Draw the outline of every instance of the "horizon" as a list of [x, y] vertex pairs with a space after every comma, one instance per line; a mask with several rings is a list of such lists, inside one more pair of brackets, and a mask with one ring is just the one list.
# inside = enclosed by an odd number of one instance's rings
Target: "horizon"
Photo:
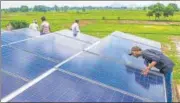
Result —
[[115, 6], [120, 6], [135, 7], [139, 7], [148, 6], [159, 2], [165, 5], [169, 4], [170, 3], [176, 3], [180, 8], [180, 1], [1, 1], [1, 9], [5, 9], [13, 7], [21, 7], [19, 6], [25, 5], [29, 7], [30, 8], [31, 8], [38, 4], [39, 5], [43, 5], [47, 6], [52, 7], [55, 5], [60, 6], [79, 7], [86, 6], [99, 7], [112, 6], [117, 7]]

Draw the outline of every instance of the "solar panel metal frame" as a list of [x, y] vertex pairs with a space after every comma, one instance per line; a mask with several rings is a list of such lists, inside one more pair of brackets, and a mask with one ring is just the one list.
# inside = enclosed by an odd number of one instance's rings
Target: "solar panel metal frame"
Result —
[[[56, 60], [58, 59], [54, 59], [53, 57], [46, 57], [41, 54], [37, 53], [34, 52], [36, 51], [30, 51], [29, 49], [23, 48], [16, 46], [24, 42], [30, 42], [33, 40], [43, 39], [41, 40], [48, 38], [48, 36], [52, 36], [50, 37], [55, 38], [55, 36], [61, 37], [58, 39], [66, 38], [70, 41], [77, 42], [79, 46], [81, 44], [88, 46], [87, 47], [92, 45], [94, 44], [88, 44], [84, 42], [76, 40], [76, 39], [66, 37], [66, 36], [59, 35], [54, 33], [49, 33], [48, 35], [40, 36], [41, 37], [32, 38], [25, 40], [20, 41], [12, 43], [7, 46], [9, 46], [16, 49], [23, 50], [30, 53], [34, 54], [43, 58], [45, 58], [52, 61], [57, 62], [61, 62]], [[73, 46], [73, 49], [70, 45], [68, 46], [67, 47], [67, 48], [78, 51], [80, 51], [79, 47], [78, 49], [75, 49]], [[64, 44], [66, 43], [61, 43], [63, 42], [59, 43], [60, 44], [62, 45], [60, 46], [66, 46]], [[86, 48], [81, 48], [83, 50]]]
[[[150, 71], [150, 73], [151, 73], [158, 76], [162, 77], [163, 81], [163, 86], [162, 84], [164, 92], [165, 93], [164, 96], [164, 100], [166, 103], [167, 99], [166, 95], [166, 91], [165, 87], [166, 89], [165, 83], [165, 79], [164, 75], [153, 71]], [[58, 67], [61, 68], [58, 70], [63, 71], [68, 73], [69, 72], [71, 74], [75, 75], [79, 75], [81, 74], [74, 73], [70, 71], [62, 69], [62, 67]], [[115, 90], [120, 90], [121, 92], [121, 89], [115, 87], [109, 86], [111, 87], [117, 89]], [[81, 76], [79, 77], [83, 78], [87, 78], [89, 77]], [[95, 80], [90, 79], [90, 80], [95, 81]], [[106, 57], [102, 57], [100, 58], [104, 58]], [[142, 69], [136, 68], [140, 70]], [[109, 58], [105, 58], [108, 59], [109, 61]], [[75, 59], [77, 58], [72, 58]], [[100, 83], [99, 81], [98, 83]], [[122, 91], [124, 91], [123, 89]], [[132, 94], [131, 92], [130, 94]], [[134, 93], [133, 95], [135, 95]], [[94, 54], [93, 53], [93, 55], [94, 55]], [[80, 56], [80, 55], [79, 54], [79, 56]], [[97, 54], [97, 56], [98, 56], [98, 55]], [[62, 66], [63, 66], [63, 65], [62, 64]], [[127, 93], [127, 92], [126, 91], [126, 93]], [[143, 98], [143, 97], [142, 96], [142, 98]]]
[[[156, 73], [154, 74], [158, 75], [160, 74]], [[164, 84], [165, 82], [165, 78], [164, 80], [163, 78]], [[86, 49], [83, 51], [88, 51]], [[164, 78], [164, 76], [162, 77]], [[165, 84], [163, 85], [165, 86]]]
[[68, 32], [72, 33], [73, 36], [73, 32], [67, 29], [63, 29], [65, 30], [62, 30], [54, 32], [54, 33], [59, 34], [65, 36], [69, 38], [72, 38], [83, 42], [91, 44], [96, 42], [100, 40], [100, 39], [89, 35], [82, 33], [80, 33], [76, 36], [80, 35], [84, 36], [88, 38], [88, 37], [94, 39], [93, 41], [95, 42], [92, 42], [80, 39], [77, 37], [72, 37], [68, 35], [63, 34], [63, 32]]
[[[14, 98], [19, 94], [23, 92], [22, 89], [27, 88], [27, 89], [38, 82], [42, 79], [49, 75], [57, 70], [56, 68], [57, 68], [70, 60], [75, 57], [79, 55], [85, 51], [83, 50], [78, 53], [72, 56], [61, 62], [46, 72], [38, 77], [34, 79], [20, 88], [14, 92], [5, 97], [1, 99], [2, 102], [6, 102]], [[99, 42], [94, 43], [88, 47], [84, 49], [87, 50], [96, 45], [101, 41], [97, 41]]]
[[133, 35], [128, 33], [124, 33], [119, 31], [116, 31], [110, 34], [113, 36], [119, 37], [131, 40], [135, 42], [138, 42], [143, 44], [146, 45], [160, 49], [161, 49], [161, 44], [159, 42], [148, 39], [147, 39]]

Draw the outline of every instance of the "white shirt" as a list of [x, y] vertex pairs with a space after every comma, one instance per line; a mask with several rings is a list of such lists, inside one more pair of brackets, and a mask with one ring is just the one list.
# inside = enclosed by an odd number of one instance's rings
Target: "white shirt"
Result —
[[37, 32], [39, 27], [38, 24], [35, 23], [31, 23], [29, 26], [30, 29], [37, 30]]
[[80, 31], [78, 23], [73, 23], [71, 27], [73, 34], [78, 34], [76, 33], [80, 32]]
[[42, 33], [46, 33], [44, 34], [49, 33], [50, 33], [50, 25], [47, 21], [43, 21], [45, 22], [42, 22], [41, 27]]

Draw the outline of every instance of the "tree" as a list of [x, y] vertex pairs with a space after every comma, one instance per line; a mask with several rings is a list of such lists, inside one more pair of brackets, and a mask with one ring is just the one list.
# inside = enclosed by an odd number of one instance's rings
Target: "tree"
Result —
[[69, 8], [68, 6], [64, 6], [63, 9], [64, 12], [67, 12]]
[[163, 14], [160, 12], [155, 12], [155, 19], [156, 21], [158, 17], [158, 21], [160, 18], [160, 16]]
[[44, 12], [44, 13], [48, 11], [48, 7], [41, 5], [36, 5], [35, 7], [34, 5], [33, 11]]
[[10, 8], [9, 7], [8, 12], [18, 12], [19, 10], [19, 8]]
[[175, 10], [173, 11], [178, 11], [178, 5], [174, 3], [169, 3], [168, 6], [170, 6]]
[[59, 12], [60, 9], [59, 8], [56, 4], [54, 7], [54, 10], [57, 12]]
[[155, 20], [158, 18], [159, 21], [160, 17], [162, 14], [165, 8], [165, 6], [164, 5], [160, 3], [157, 3], [148, 7], [152, 12], [155, 16]]
[[28, 6], [21, 6], [20, 9], [21, 12], [28, 12], [29, 10]]
[[166, 17], [173, 16], [175, 11], [175, 9], [171, 6], [173, 5], [169, 5], [164, 9], [163, 16]]
[[153, 17], [153, 12], [152, 11], [148, 11], [148, 13], [146, 15], [150, 18], [152, 15]]
[[82, 9], [83, 12], [86, 12], [86, 10], [84, 6]]

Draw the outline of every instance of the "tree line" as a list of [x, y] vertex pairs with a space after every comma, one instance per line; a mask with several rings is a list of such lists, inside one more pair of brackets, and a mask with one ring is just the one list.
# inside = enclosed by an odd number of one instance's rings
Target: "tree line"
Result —
[[74, 7], [64, 6], [58, 7], [60, 6], [55, 5], [52, 7], [50, 7], [42, 5], [36, 5], [32, 8], [30, 8], [27, 6], [23, 5], [20, 7], [13, 8], [1, 9], [1, 12], [7, 13], [10, 12], [42, 12], [46, 13], [48, 11], [65, 12], [68, 12], [70, 10], [74, 10], [78, 13], [85, 12], [88, 10], [105, 10], [109, 9], [132, 10], [132, 9], [135, 10], [142, 10], [147, 11], [147, 12], [146, 16], [150, 17], [148, 18], [155, 17], [155, 20], [159, 20], [161, 16], [163, 16], [167, 18], [174, 15], [176, 11], [177, 12], [180, 11], [180, 8], [178, 8], [178, 5], [174, 3], [170, 3], [166, 6], [160, 3], [156, 3], [156, 4], [151, 5], [147, 7], [148, 6], [143, 7], [139, 7], [133, 8], [124, 6], [118, 7], [109, 7], [111, 6], [99, 7], [88, 6], [82, 7]]
[[170, 3], [166, 6], [160, 3], [155, 3], [157, 4], [151, 5], [148, 7], [148, 11], [146, 15], [150, 17], [149, 18], [154, 16], [155, 18], [155, 20], [159, 20], [161, 16], [163, 16], [167, 18], [170, 16], [172, 16], [176, 13], [174, 12], [178, 12], [179, 10], [178, 5], [174, 3]]
[[30, 7], [23, 5], [20, 7], [13, 7], [5, 9], [2, 9], [0, 10], [6, 13], [11, 12], [44, 12], [51, 11], [64, 12], [68, 12], [70, 10], [76, 10], [78, 12], [86, 12], [86, 10], [94, 10], [109, 9], [128, 9], [128, 8], [124, 6], [120, 7], [108, 7], [110, 6], [102, 7], [95, 7], [91, 6], [77, 7], [64, 6], [58, 7], [60, 6], [55, 5], [52, 7], [50, 7], [42, 5], [36, 5], [32, 8], [28, 8]]

